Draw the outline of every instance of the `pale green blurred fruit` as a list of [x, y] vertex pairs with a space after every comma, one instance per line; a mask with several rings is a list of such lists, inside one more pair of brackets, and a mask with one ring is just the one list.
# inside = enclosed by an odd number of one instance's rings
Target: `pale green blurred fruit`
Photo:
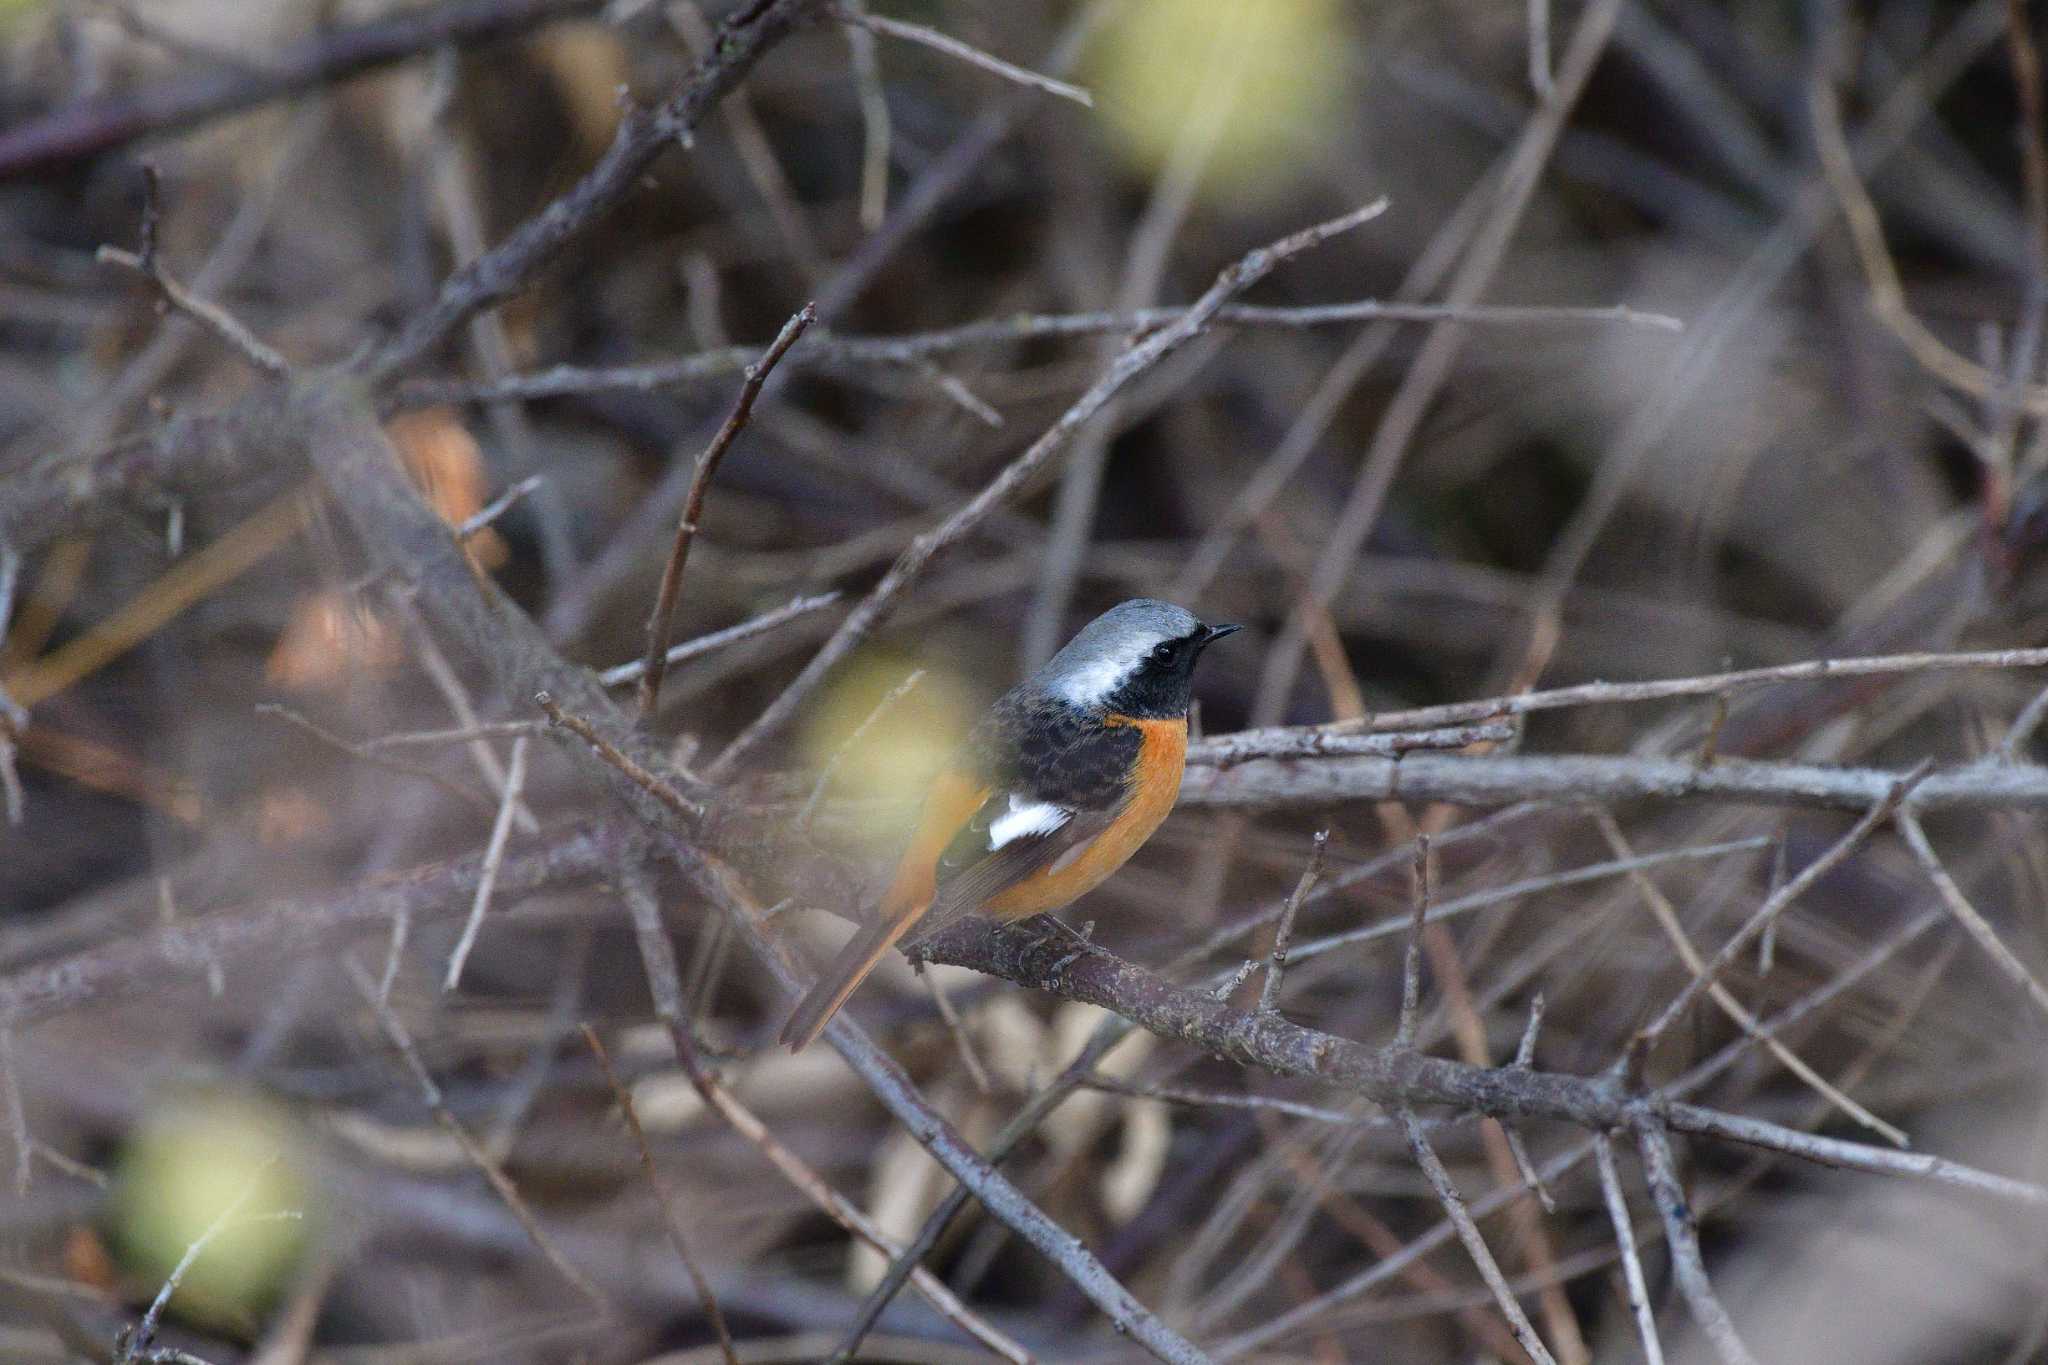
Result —
[[1188, 126], [1221, 119], [1204, 184], [1210, 192], [1254, 193], [1281, 189], [1306, 165], [1306, 155], [1331, 139], [1344, 111], [1343, 89], [1349, 33], [1337, 0], [1129, 0], [1090, 48], [1087, 82], [1116, 147], [1134, 166], [1150, 175], [1164, 165]]
[[801, 744], [807, 765], [815, 773], [840, 754], [830, 788], [830, 797], [861, 803], [874, 817], [860, 828], [859, 838], [877, 852], [893, 852], [933, 776], [959, 743], [973, 719], [970, 692], [960, 680], [929, 666], [917, 686], [884, 711], [849, 749], [848, 742], [875, 711], [876, 706], [913, 671], [911, 661], [880, 649], [857, 656], [837, 677], [807, 720]]
[[[281, 1113], [252, 1100], [218, 1093], [180, 1097], [146, 1119], [121, 1157], [114, 1200], [115, 1240], [128, 1274], [146, 1284], [160, 1283], [223, 1211], [241, 1201], [236, 1216], [215, 1235], [182, 1279], [172, 1310], [189, 1317], [229, 1324], [247, 1320], [276, 1294], [298, 1259], [312, 1213], [298, 1136]], [[297, 1218], [272, 1217], [283, 1210], [302, 1214]]]

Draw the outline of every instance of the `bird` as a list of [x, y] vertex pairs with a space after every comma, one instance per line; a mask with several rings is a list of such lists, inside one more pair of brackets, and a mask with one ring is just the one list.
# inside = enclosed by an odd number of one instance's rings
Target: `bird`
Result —
[[1206, 624], [1178, 605], [1143, 598], [1124, 601], [1095, 618], [1037, 671], [994, 701], [929, 786], [918, 821], [871, 924], [851, 939], [793, 1010], [779, 1038], [794, 1052], [814, 1040], [890, 948], [906, 938], [925, 939], [966, 914], [1009, 922], [1061, 910], [1108, 879], [1147, 841], [1176, 803], [1185, 761], [1192, 674], [1206, 647], [1242, 628], [1234, 624]]

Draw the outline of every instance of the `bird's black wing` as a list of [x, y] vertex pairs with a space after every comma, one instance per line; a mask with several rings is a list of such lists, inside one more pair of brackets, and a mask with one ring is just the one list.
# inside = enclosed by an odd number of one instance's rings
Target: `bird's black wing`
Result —
[[989, 782], [990, 795], [941, 854], [936, 869], [937, 897], [919, 930], [921, 936], [982, 905], [1101, 835], [1123, 810], [1144, 737], [1135, 727], [1106, 725], [1101, 718], [1051, 698], [1014, 693], [999, 700], [969, 738], [965, 760]]

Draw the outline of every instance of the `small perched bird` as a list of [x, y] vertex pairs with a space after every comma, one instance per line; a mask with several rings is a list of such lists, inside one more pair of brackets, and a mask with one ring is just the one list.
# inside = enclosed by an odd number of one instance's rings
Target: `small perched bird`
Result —
[[813, 1041], [889, 948], [915, 929], [921, 939], [970, 912], [1010, 921], [1061, 909], [1106, 880], [1144, 844], [1175, 804], [1184, 768], [1192, 673], [1205, 647], [1241, 627], [1205, 624], [1180, 607], [1150, 599], [1132, 599], [1096, 617], [1036, 673], [997, 699], [929, 789], [918, 824], [871, 926], [854, 937], [795, 1008], [780, 1037], [794, 1051]]

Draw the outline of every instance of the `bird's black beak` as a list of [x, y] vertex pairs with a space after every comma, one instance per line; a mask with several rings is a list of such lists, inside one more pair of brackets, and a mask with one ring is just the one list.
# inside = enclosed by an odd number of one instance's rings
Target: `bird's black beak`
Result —
[[1240, 624], [1224, 623], [1223, 624], [1207, 625], [1203, 627], [1203, 634], [1201, 642], [1204, 647], [1220, 639], [1238, 632], [1244, 628]]

